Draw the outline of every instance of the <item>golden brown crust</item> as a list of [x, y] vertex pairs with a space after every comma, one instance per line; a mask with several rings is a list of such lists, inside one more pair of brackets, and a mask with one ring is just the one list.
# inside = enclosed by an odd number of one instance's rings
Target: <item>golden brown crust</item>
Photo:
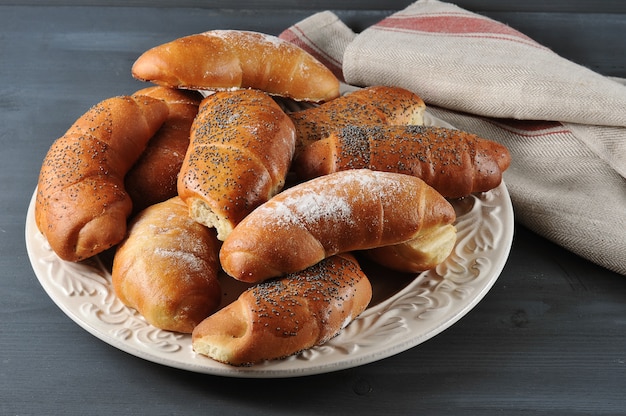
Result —
[[510, 165], [510, 154], [503, 145], [466, 132], [440, 127], [426, 126], [350, 126], [332, 134], [327, 138], [313, 143], [300, 152], [293, 164], [297, 174], [302, 180], [342, 170], [363, 168], [407, 174], [419, 177], [446, 197], [455, 198], [466, 196], [472, 193], [487, 191], [496, 187], [501, 183], [503, 173]]
[[247, 290], [237, 300], [206, 319], [195, 328], [192, 335], [192, 345], [195, 351], [219, 361], [234, 365], [244, 365], [285, 357], [324, 343], [335, 336], [367, 308], [372, 296], [371, 284], [352, 255], [346, 254], [331, 257], [301, 272], [288, 275], [282, 278], [266, 281]]
[[221, 290], [217, 275], [220, 269], [218, 257], [219, 244], [214, 231], [199, 224], [189, 217], [187, 207], [177, 196], [166, 201], [152, 205], [137, 215], [130, 224], [127, 238], [119, 246], [114, 257], [112, 273], [112, 285], [117, 296], [124, 304], [137, 310], [149, 323], [158, 328], [185, 333], [190, 333], [197, 324], [216, 310], [221, 300]]
[[133, 202], [133, 209], [135, 213], [153, 204], [164, 201], [177, 195], [177, 178], [186, 152], [189, 145], [189, 138], [191, 125], [197, 113], [202, 96], [197, 92], [157, 86], [153, 86], [135, 92], [135, 96], [144, 95], [163, 100], [168, 105], [169, 114], [162, 126], [150, 140], [145, 150], [138, 160], [125, 177], [125, 187]]
[[64, 260], [79, 261], [104, 251], [121, 241], [125, 234], [127, 218], [132, 208], [132, 202], [124, 188], [124, 176], [144, 150], [146, 144], [162, 124], [168, 114], [167, 105], [160, 100], [149, 97], [113, 97], [98, 103], [76, 121], [64, 135], [53, 143], [43, 161], [38, 182], [35, 211], [36, 222], [40, 231], [45, 235], [53, 250]]
[[270, 94], [283, 96], [298, 100], [319, 102], [333, 99], [339, 96], [339, 82], [332, 72], [311, 55], [296, 45], [273, 36], [255, 32], [231, 30], [215, 30], [180, 38], [153, 48], [145, 52], [137, 59], [132, 68], [132, 73], [135, 78], [170, 87], [203, 90], [231, 90], [237, 88], [252, 88], [262, 90]]
[[315, 141], [328, 137], [331, 133], [352, 125], [366, 126], [395, 125], [422, 125], [425, 108], [425, 103], [417, 94], [399, 87], [374, 86], [354, 91], [338, 98], [315, 107], [295, 112], [289, 114], [293, 121], [296, 128], [296, 154], [303, 147]]
[[257, 282], [271, 277], [302, 270], [334, 254], [367, 249], [404, 242], [413, 238], [421, 231], [453, 223], [456, 218], [454, 210], [448, 201], [420, 179], [406, 175], [366, 170], [348, 170], [317, 178], [285, 190], [255, 210], [240, 223], [225, 241], [220, 252], [220, 258], [223, 269], [236, 279], [248, 282]]
[[215, 226], [218, 230], [218, 238], [223, 240], [234, 226], [251, 211], [281, 190], [284, 185], [294, 151], [295, 135], [292, 122], [271, 97], [257, 90], [241, 90], [230, 92], [218, 92], [204, 99], [192, 127], [190, 145], [185, 157], [178, 180], [178, 194], [190, 208], [192, 217], [208, 226]]

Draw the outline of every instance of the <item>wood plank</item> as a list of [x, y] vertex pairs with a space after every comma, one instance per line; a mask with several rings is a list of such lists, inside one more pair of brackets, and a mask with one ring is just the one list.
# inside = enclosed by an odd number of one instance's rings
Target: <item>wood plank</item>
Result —
[[[0, 178], [0, 293], [0, 355], [0, 415], [73, 415], [121, 413], [126, 415], [167, 414], [268, 415], [466, 415], [592, 414], [597, 416], [624, 414], [626, 401], [626, 278], [594, 265], [518, 226], [511, 255], [501, 276], [480, 304], [453, 326], [427, 342], [395, 356], [360, 367], [317, 376], [270, 380], [234, 379], [191, 373], [146, 361], [102, 342], [74, 323], [47, 296], [34, 275], [23, 245], [24, 218], [42, 159], [50, 143], [93, 103], [115, 94], [128, 93], [146, 85], [130, 78], [130, 65], [143, 49], [174, 37], [211, 28], [241, 28], [276, 33], [310, 14], [311, 10], [262, 10], [257, 12], [192, 8], [37, 7], [1, 6], [0, 11]], [[624, 14], [511, 12], [495, 10], [500, 1], [473, 2], [493, 9], [489, 13], [567, 55], [626, 77]], [[344, 9], [337, 12], [353, 29], [365, 28], [386, 14], [385, 10], [356, 11]], [[577, 7], [608, 2], [573, 2]], [[516, 7], [525, 7], [529, 2], [505, 2]], [[376, 7], [372, 0], [360, 4]]]
[[[75, 6], [134, 7], [163, 7], [215, 9], [252, 10], [362, 10], [397, 10], [401, 9], [414, 2], [409, 0], [362, 0], [357, 2], [346, 0], [314, 0], [303, 2], [297, 2], [282, 0], [267, 0], [262, 2], [255, 0], [216, 0], [208, 2], [204, 0], [179, 0], [174, 3], [164, 0], [23, 0], [0, 0], [0, 5], [45, 6]], [[626, 2], [610, 0], [537, 0], [515, 1], [489, 0], [458, 0], [449, 2], [472, 11], [487, 12], [527, 12], [588, 13], [626, 13]]]

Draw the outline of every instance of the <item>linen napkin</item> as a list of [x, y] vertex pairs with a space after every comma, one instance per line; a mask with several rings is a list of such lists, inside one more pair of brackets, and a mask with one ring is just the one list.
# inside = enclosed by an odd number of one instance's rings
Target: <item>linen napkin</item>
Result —
[[511, 196], [517, 221], [540, 235], [597, 264], [626, 276], [626, 86], [620, 80], [605, 77], [562, 57], [523, 34], [500, 22], [465, 10], [453, 4], [432, 0], [420, 0], [357, 34], [330, 11], [317, 13], [286, 29], [279, 37], [297, 44], [317, 57], [347, 83], [355, 86], [394, 85], [414, 91], [425, 100], [429, 113], [461, 129], [507, 145], [512, 157], [512, 164], [503, 177]]

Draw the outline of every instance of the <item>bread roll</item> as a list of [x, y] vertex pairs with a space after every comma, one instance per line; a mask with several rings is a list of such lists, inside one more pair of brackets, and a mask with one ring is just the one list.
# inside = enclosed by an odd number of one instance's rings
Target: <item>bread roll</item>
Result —
[[252, 88], [262, 90], [270, 94], [287, 97], [297, 100], [316, 102], [330, 100], [339, 96], [339, 82], [332, 72], [311, 55], [296, 45], [273, 36], [255, 32], [231, 30], [215, 30], [180, 38], [153, 48], [145, 52], [137, 59], [132, 68], [132, 73], [135, 78], [170, 87], [204, 90], [232, 90], [236, 88]]
[[425, 126], [351, 126], [334, 133], [327, 138], [313, 143], [300, 152], [293, 164], [296, 175], [302, 179], [307, 179], [342, 170], [363, 168], [407, 174], [419, 177], [447, 198], [459, 198], [473, 193], [487, 191], [496, 187], [501, 183], [503, 172], [508, 168], [511, 159], [508, 150], [501, 144], [481, 138], [473, 134], [441, 127]]
[[163, 100], [169, 107], [169, 115], [161, 127], [148, 143], [146, 148], [138, 160], [125, 177], [125, 187], [133, 202], [133, 209], [135, 213], [153, 204], [164, 201], [177, 195], [177, 177], [189, 144], [189, 138], [191, 125], [198, 111], [198, 107], [202, 97], [198, 92], [175, 89], [157, 86], [153, 86], [137, 91], [134, 95], [145, 95]]
[[241, 294], [237, 300], [206, 319], [195, 328], [192, 334], [192, 346], [195, 351], [218, 361], [234, 365], [245, 365], [289, 356], [316, 345], [321, 345], [335, 336], [354, 319], [365, 310], [372, 297], [372, 287], [353, 256], [346, 254], [331, 257], [301, 272], [288, 275], [282, 278], [267, 281], [252, 287]]
[[225, 241], [220, 252], [220, 258], [223, 269], [234, 278], [247, 282], [258, 282], [268, 278], [302, 270], [334, 254], [367, 249], [408, 241], [426, 230], [445, 226], [453, 223], [456, 218], [455, 211], [448, 201], [420, 179], [406, 175], [366, 170], [348, 170], [317, 178], [285, 190], [262, 205], [241, 221]]
[[94, 106], [77, 120], [63, 136], [54, 142], [43, 160], [38, 182], [35, 209], [35, 217], [38, 228], [47, 239], [51, 247], [60, 258], [70, 261], [79, 261], [99, 253], [120, 242], [125, 236], [127, 219], [132, 209], [132, 202], [124, 188], [124, 176], [142, 153], [148, 141], [160, 127], [168, 115], [168, 107], [163, 101], [148, 97], [125, 97], [108, 98]]
[[138, 214], [130, 224], [127, 238], [120, 244], [114, 256], [112, 272], [112, 285], [117, 296], [124, 304], [137, 310], [148, 322], [157, 328], [185, 333], [190, 333], [196, 325], [216, 310], [221, 300], [221, 292], [218, 274], [220, 268], [218, 258], [219, 244], [214, 230], [206, 228], [189, 217], [187, 207], [177, 196], [166, 201], [150, 206]]
[[296, 154], [300, 148], [320, 139], [328, 137], [331, 133], [352, 125], [362, 126], [397, 125], [422, 125], [426, 105], [418, 95], [410, 91], [399, 87], [374, 86], [361, 89], [344, 95], [336, 99], [322, 104], [318, 106], [295, 112], [289, 114], [296, 128]]
[[256, 207], [280, 191], [284, 185], [294, 151], [295, 137], [293, 123], [271, 97], [258, 90], [239, 90], [231, 92], [218, 92], [203, 100], [191, 131], [190, 145], [185, 157], [178, 180], [178, 195], [189, 205], [191, 216], [197, 221], [217, 229], [219, 240], [225, 239], [235, 225]]

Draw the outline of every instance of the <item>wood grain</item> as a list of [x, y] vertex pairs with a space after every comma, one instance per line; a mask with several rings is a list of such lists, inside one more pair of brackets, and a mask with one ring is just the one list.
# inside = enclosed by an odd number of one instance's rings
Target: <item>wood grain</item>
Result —
[[[583, 260], [518, 226], [512, 251], [504, 272], [482, 302], [454, 326], [423, 344], [385, 360], [336, 373], [294, 379], [258, 380], [222, 378], [186, 372], [148, 362], [105, 344], [74, 323], [48, 298], [34, 275], [24, 245], [24, 221], [41, 162], [49, 145], [92, 105], [106, 97], [132, 92], [146, 85], [130, 78], [130, 65], [143, 50], [165, 40], [211, 28], [238, 28], [277, 33], [318, 9], [333, 8], [354, 30], [361, 30], [409, 1], [364, 1], [359, 3], [344, 1], [312, 1], [297, 7], [287, 1], [180, 1], [175, 9], [166, 1], [117, 1], [127, 7], [98, 7], [105, 2], [0, 1], [0, 275], [0, 415], [170, 414], [269, 415], [384, 415], [424, 414], [429, 415], [623, 414], [626, 404], [626, 279]], [[465, 0], [458, 3], [508, 23], [571, 59], [608, 75], [626, 77], [626, 2], [602, 1], [530, 1]], [[64, 4], [69, 7], [43, 7]]]

